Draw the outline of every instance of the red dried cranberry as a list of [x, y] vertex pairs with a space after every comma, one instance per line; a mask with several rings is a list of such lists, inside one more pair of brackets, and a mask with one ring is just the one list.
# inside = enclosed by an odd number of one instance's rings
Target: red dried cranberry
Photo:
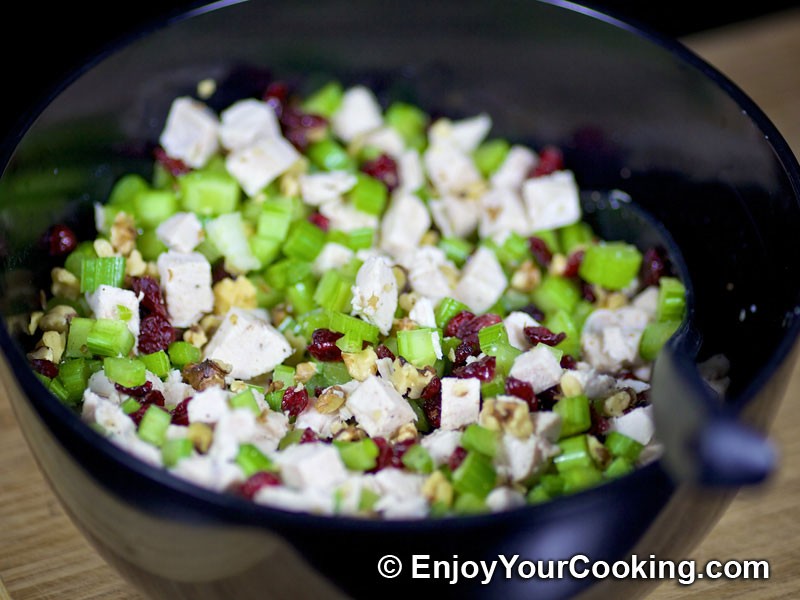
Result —
[[558, 386], [554, 386], [536, 394], [537, 395], [537, 403], [540, 410], [552, 410], [558, 399]]
[[552, 259], [552, 254], [546, 242], [541, 238], [535, 236], [531, 236], [528, 241], [529, 248], [535, 259], [540, 266], [548, 266]]
[[523, 313], [524, 312], [530, 316], [535, 320], [539, 322], [543, 321], [546, 317], [543, 311], [541, 310], [533, 304], [529, 304], [521, 309]]
[[379, 359], [388, 358], [394, 361], [396, 357], [392, 351], [386, 346], [381, 344], [375, 348], [376, 355]]
[[313, 331], [311, 342], [308, 347], [308, 351], [311, 356], [316, 359], [323, 362], [332, 362], [342, 360], [342, 356], [341, 349], [336, 345], [336, 341], [344, 335], [342, 333], [334, 332], [328, 329], [321, 328]]
[[369, 472], [375, 472], [387, 467], [391, 464], [393, 456], [393, 452], [391, 447], [385, 439], [381, 437], [371, 438], [378, 448], [379, 452], [376, 458], [376, 466]]
[[457, 337], [458, 331], [462, 324], [473, 319], [475, 316], [471, 311], [463, 310], [456, 314], [449, 320], [444, 329], [444, 335], [447, 337]]
[[459, 378], [477, 378], [482, 381], [489, 381], [494, 378], [496, 370], [496, 358], [493, 356], [486, 356], [478, 360], [457, 368], [452, 371], [453, 376]]
[[381, 154], [380, 156], [372, 160], [366, 161], [361, 167], [361, 171], [370, 176], [380, 181], [387, 187], [390, 193], [399, 185], [399, 180], [397, 164], [392, 158], [385, 154]]
[[142, 397], [152, 390], [152, 381], [145, 381], [145, 383], [139, 386], [131, 387], [125, 387], [116, 382], [114, 385], [116, 390], [124, 394], [135, 397]]
[[528, 405], [530, 411], [536, 411], [538, 408], [538, 404], [532, 385], [529, 383], [512, 377], [508, 377], [505, 382], [505, 389], [507, 394], [517, 397], [525, 401]]
[[420, 397], [425, 400], [434, 399], [440, 397], [441, 391], [441, 381], [439, 377], [435, 375], [433, 376], [420, 393]]
[[566, 338], [566, 334], [563, 332], [557, 334], [551, 331], [547, 328], [543, 326], [530, 326], [524, 328], [524, 334], [530, 343], [535, 346], [540, 343], [550, 346], [554, 346], [560, 343]]
[[422, 409], [431, 427], [436, 428], [440, 427], [441, 413], [441, 380], [435, 375], [421, 392], [421, 397], [423, 401]]
[[139, 409], [128, 415], [134, 422], [138, 426], [141, 422], [141, 421], [148, 409], [150, 405], [143, 404]]
[[30, 362], [34, 370], [44, 376], [52, 379], [58, 376], [59, 372], [58, 366], [51, 361], [43, 359], [32, 359]]
[[62, 256], [67, 254], [74, 250], [77, 245], [77, 238], [74, 232], [68, 226], [61, 224], [56, 224], [49, 229], [45, 236], [47, 244], [48, 250], [50, 256]]
[[551, 174], [556, 171], [563, 169], [563, 154], [558, 148], [551, 146], [545, 146], [539, 153], [539, 159], [537, 163], [529, 173], [529, 177], [538, 177]]
[[392, 455], [390, 463], [392, 467], [403, 469], [402, 457], [410, 447], [416, 443], [416, 439], [409, 439], [396, 443], [392, 449]]
[[593, 408], [590, 413], [591, 419], [591, 425], [588, 431], [589, 434], [597, 436], [606, 434], [605, 433], [609, 430], [610, 424], [608, 419], [599, 415]]
[[215, 284], [224, 279], [228, 278], [235, 279], [235, 276], [226, 270], [224, 266], [224, 259], [218, 259], [214, 264], [211, 269], [212, 281]]
[[668, 274], [669, 268], [666, 252], [662, 249], [657, 247], [647, 249], [645, 253], [644, 252], [640, 273], [643, 286], [651, 286], [658, 285], [660, 278]]
[[242, 483], [239, 489], [240, 493], [247, 498], [252, 500], [257, 492], [264, 487], [271, 486], [280, 485], [280, 480], [275, 474], [264, 471], [260, 471], [250, 476], [246, 481]]
[[188, 410], [188, 404], [192, 399], [191, 397], [185, 399], [180, 402], [172, 409], [171, 414], [172, 415], [171, 422], [176, 425], [182, 425], [187, 426], [189, 425]]
[[312, 140], [321, 136], [327, 126], [327, 121], [324, 117], [317, 115], [305, 113], [298, 106], [290, 105], [285, 105], [282, 111], [280, 121], [285, 137], [289, 141], [300, 151], [304, 151]]
[[579, 250], [570, 254], [567, 260], [567, 264], [563, 274], [564, 277], [574, 277], [578, 275], [578, 272], [584, 256], [585, 252], [584, 250]]
[[477, 356], [480, 352], [478, 346], [467, 342], [463, 342], [457, 346], [454, 351], [454, 366], [460, 366], [466, 364], [466, 361], [469, 356]]
[[330, 225], [330, 220], [318, 212], [314, 212], [308, 216], [308, 221], [315, 225], [324, 232], [328, 232]]
[[453, 452], [448, 461], [448, 466], [452, 472], [456, 470], [462, 463], [466, 457], [468, 452], [464, 447], [458, 446]]
[[281, 403], [281, 409], [289, 414], [289, 416], [297, 416], [307, 407], [309, 399], [308, 393], [305, 387], [300, 387], [299, 391], [294, 387], [289, 387], [284, 392]]
[[146, 276], [143, 277], [133, 277], [130, 281], [131, 288], [137, 296], [141, 296], [140, 307], [143, 317], [147, 313], [155, 313], [167, 318], [167, 311], [164, 303], [159, 285], [152, 277]]
[[594, 303], [597, 299], [594, 289], [593, 285], [585, 281], [581, 281], [581, 294], [584, 299], [589, 302]]
[[577, 362], [575, 358], [570, 355], [564, 354], [560, 361], [560, 366], [564, 369], [573, 369], [573, 370], [577, 368]]
[[152, 390], [144, 396], [143, 401], [146, 405], [154, 404], [161, 407], [165, 406], [165, 399], [161, 391], [156, 390]]
[[278, 81], [269, 84], [262, 96], [263, 101], [271, 106], [279, 118], [281, 117], [288, 98], [288, 86], [283, 82]]
[[464, 342], [472, 344], [478, 344], [479, 340], [478, 334], [481, 329], [501, 322], [502, 318], [498, 314], [488, 313], [464, 322], [459, 326], [456, 336]]
[[192, 169], [181, 160], [177, 158], [170, 157], [164, 149], [160, 147], [156, 147], [153, 152], [154, 157], [158, 163], [162, 165], [168, 172], [174, 176], [183, 175], [190, 172]]
[[309, 428], [305, 428], [299, 440], [299, 444], [302, 444], [315, 442], [319, 439], [312, 429]]
[[138, 348], [141, 353], [148, 354], [162, 350], [167, 350], [168, 346], [175, 340], [176, 336], [175, 331], [165, 316], [155, 312], [144, 317], [140, 323], [140, 330], [138, 342]]

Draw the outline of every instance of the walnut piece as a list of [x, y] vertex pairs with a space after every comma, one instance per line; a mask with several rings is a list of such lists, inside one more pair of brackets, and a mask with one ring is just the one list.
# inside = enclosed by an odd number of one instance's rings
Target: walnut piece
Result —
[[359, 381], [365, 381], [369, 376], [377, 373], [377, 356], [372, 346], [369, 346], [360, 352], [354, 353], [342, 352], [342, 358], [350, 376]]
[[479, 416], [479, 424], [493, 431], [505, 431], [521, 439], [527, 439], [533, 432], [533, 426], [527, 405], [523, 402], [500, 400], [493, 398], [486, 398]]
[[297, 382], [305, 384], [309, 380], [316, 374], [317, 370], [316, 364], [312, 362], [303, 362], [296, 365], [295, 380]]
[[253, 309], [257, 307], [256, 294], [256, 288], [247, 277], [240, 276], [233, 279], [226, 277], [219, 281], [213, 286], [214, 302], [214, 313], [218, 315], [225, 315], [231, 307], [239, 307], [245, 309]]
[[421, 393], [431, 380], [436, 372], [432, 369], [419, 370], [411, 364], [398, 357], [393, 363], [393, 370], [390, 380], [396, 391], [402, 395], [406, 395], [411, 399], [415, 399], [419, 398]]
[[421, 488], [422, 495], [432, 504], [439, 503], [449, 507], [452, 503], [454, 494], [453, 486], [440, 470], [436, 470], [426, 479]]
[[53, 296], [58, 297], [65, 298], [69, 300], [77, 300], [80, 294], [80, 280], [68, 270], [60, 267], [56, 267], [51, 270], [52, 285], [51, 290]]
[[115, 215], [110, 231], [110, 241], [111, 245], [116, 252], [125, 257], [129, 256], [135, 248], [135, 241], [138, 234], [134, 218], [122, 210]]
[[223, 367], [215, 361], [208, 359], [198, 363], [189, 363], [185, 365], [182, 371], [183, 380], [197, 391], [202, 391], [212, 386], [225, 387], [225, 378], [226, 372]]
[[339, 386], [331, 386], [323, 391], [318, 398], [315, 405], [315, 409], [322, 414], [330, 414], [335, 412], [346, 402], [346, 395], [343, 389]]

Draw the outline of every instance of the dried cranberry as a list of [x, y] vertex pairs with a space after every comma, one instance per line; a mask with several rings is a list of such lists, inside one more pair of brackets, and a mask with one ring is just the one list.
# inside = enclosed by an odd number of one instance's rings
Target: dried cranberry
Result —
[[190, 172], [192, 169], [181, 160], [177, 158], [170, 157], [164, 149], [160, 147], [156, 147], [153, 152], [154, 157], [158, 163], [162, 165], [168, 172], [174, 176], [183, 175]]
[[593, 285], [585, 281], [581, 281], [581, 294], [584, 299], [589, 302], [594, 303], [597, 299]]
[[67, 254], [74, 250], [77, 245], [77, 238], [74, 232], [68, 226], [61, 224], [55, 224], [45, 233], [45, 238], [50, 256], [62, 256]]
[[332, 362], [342, 360], [342, 356], [341, 349], [336, 345], [336, 341], [344, 335], [342, 333], [334, 332], [328, 329], [321, 328], [313, 331], [311, 339], [311, 343], [308, 347], [308, 351], [311, 356], [316, 359], [323, 362]]
[[165, 399], [161, 391], [156, 390], [152, 390], [144, 396], [143, 402], [147, 404], [154, 404], [161, 407], [165, 406]]
[[315, 225], [324, 232], [328, 232], [330, 225], [330, 220], [318, 212], [314, 212], [308, 216], [308, 221]]
[[192, 399], [191, 397], [185, 399], [180, 402], [172, 409], [171, 414], [172, 415], [171, 422], [174, 424], [187, 426], [189, 425], [188, 410], [188, 404]]
[[466, 364], [466, 361], [469, 356], [477, 356], [480, 351], [477, 345], [466, 342], [463, 342], [457, 346], [454, 351], [454, 366], [460, 366]]
[[539, 153], [539, 159], [537, 163], [529, 173], [529, 177], [538, 177], [551, 174], [556, 171], [563, 169], [563, 154], [558, 148], [551, 146], [545, 146]]
[[440, 397], [441, 391], [441, 381], [439, 377], [435, 375], [433, 375], [430, 381], [426, 385], [420, 393], [420, 397], [425, 400], [434, 399]]
[[366, 161], [361, 167], [361, 171], [370, 176], [380, 181], [387, 187], [389, 192], [393, 191], [399, 184], [399, 180], [397, 164], [392, 158], [385, 154], [381, 154], [380, 156], [372, 160]]
[[524, 334], [530, 343], [535, 346], [540, 343], [550, 346], [555, 346], [561, 342], [566, 338], [566, 334], [563, 332], [557, 334], [543, 326], [530, 326], [524, 328]]
[[281, 403], [281, 409], [289, 414], [289, 416], [297, 416], [307, 407], [309, 399], [308, 393], [305, 387], [300, 387], [299, 391], [294, 387], [289, 387], [284, 392]]
[[224, 259], [221, 258], [215, 262], [211, 269], [212, 281], [215, 284], [224, 279], [228, 278], [235, 279], [235, 276], [226, 270], [224, 266]]
[[318, 441], [318, 437], [313, 430], [309, 428], [305, 428], [299, 440], [299, 444], [310, 443]]
[[448, 461], [448, 466], [453, 473], [456, 469], [460, 466], [467, 455], [467, 450], [461, 446], [457, 446], [451, 455]]
[[560, 361], [560, 366], [564, 369], [573, 369], [573, 370], [577, 368], [577, 362], [575, 358], [568, 354], [564, 354]]
[[269, 84], [262, 96], [263, 101], [271, 106], [279, 118], [282, 116], [283, 111], [288, 99], [288, 86], [283, 82], [278, 81]]
[[139, 386], [131, 387], [125, 387], [116, 382], [114, 385], [116, 390], [124, 394], [135, 397], [142, 397], [152, 390], [152, 381], [145, 381], [145, 383]]
[[396, 357], [392, 351], [386, 346], [381, 344], [375, 348], [376, 355], [379, 359], [388, 358], [394, 361]]
[[444, 329], [444, 335], [447, 337], [457, 337], [458, 331], [462, 324], [473, 319], [475, 316], [471, 311], [463, 310], [456, 314], [449, 320]]
[[166, 318], [167, 312], [158, 282], [151, 277], [147, 276], [141, 277], [133, 277], [130, 281], [131, 288], [137, 296], [141, 296], [140, 307], [144, 317], [146, 313], [153, 313], [158, 314]]
[[148, 409], [150, 405], [143, 405], [133, 413], [129, 414], [129, 416], [134, 422], [138, 426], [141, 422], [141, 421]]
[[310, 142], [322, 136], [327, 125], [327, 120], [321, 116], [303, 112], [298, 106], [288, 105], [283, 108], [280, 120], [284, 135], [298, 150], [303, 151], [307, 148]]
[[250, 476], [246, 481], [242, 483], [239, 489], [240, 493], [247, 498], [252, 500], [257, 492], [261, 489], [268, 486], [280, 485], [280, 480], [275, 474], [265, 471], [260, 471]]
[[507, 394], [517, 397], [525, 401], [529, 405], [529, 410], [534, 411], [538, 410], [538, 404], [532, 385], [529, 383], [512, 377], [508, 377], [505, 382], [505, 389]]
[[498, 314], [488, 313], [473, 318], [460, 324], [456, 336], [464, 342], [472, 344], [478, 344], [479, 339], [478, 334], [481, 329], [501, 322], [502, 318]]
[[552, 259], [552, 254], [546, 242], [541, 238], [535, 236], [531, 236], [528, 241], [529, 248], [535, 259], [541, 266], [548, 266]]
[[482, 381], [489, 381], [494, 378], [496, 370], [496, 358], [493, 356], [486, 356], [478, 360], [457, 368], [452, 371], [453, 376], [459, 378], [477, 378]]
[[658, 285], [660, 278], [668, 274], [669, 270], [668, 259], [665, 252], [662, 248], [654, 247], [647, 249], [643, 256], [640, 272], [641, 279], [644, 286], [651, 286]]
[[392, 467], [399, 468], [403, 468], [402, 457], [410, 447], [416, 443], [416, 439], [408, 439], [396, 443], [392, 449], [392, 455], [390, 463]]
[[529, 304], [521, 309], [522, 311], [529, 315], [538, 322], [542, 322], [545, 318], [545, 313], [533, 304]]
[[536, 394], [538, 406], [540, 410], [551, 410], [558, 400], [560, 395], [557, 385]]
[[375, 472], [387, 467], [391, 464], [393, 456], [393, 452], [391, 447], [385, 439], [381, 437], [371, 438], [378, 448], [379, 452], [376, 458], [376, 466], [369, 472]]
[[441, 380], [435, 375], [421, 392], [421, 397], [423, 401], [422, 409], [425, 416], [431, 427], [437, 428], [440, 426], [441, 414]]
[[563, 277], [574, 277], [578, 275], [578, 272], [584, 256], [585, 252], [584, 250], [579, 250], [570, 254], [567, 260], [567, 264], [563, 273]]
[[44, 376], [52, 379], [58, 376], [59, 372], [58, 366], [51, 361], [43, 359], [32, 359], [30, 362], [34, 370]]
[[591, 425], [588, 431], [589, 434], [597, 436], [600, 435], [604, 435], [609, 429], [610, 425], [608, 419], [599, 415], [593, 408], [590, 413], [591, 419]]
[[144, 317], [140, 323], [140, 330], [138, 344], [139, 351], [144, 354], [148, 354], [162, 350], [166, 350], [176, 337], [175, 330], [170, 324], [166, 317], [158, 313], [153, 313]]

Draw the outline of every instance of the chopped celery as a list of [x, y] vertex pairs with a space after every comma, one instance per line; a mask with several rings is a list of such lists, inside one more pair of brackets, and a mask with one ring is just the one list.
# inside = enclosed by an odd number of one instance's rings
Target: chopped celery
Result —
[[397, 334], [399, 355], [418, 368], [434, 364], [437, 359], [437, 345], [438, 341], [435, 336], [439, 336], [437, 331], [429, 328], [418, 328], [412, 330], [398, 331]]
[[237, 181], [225, 171], [211, 170], [198, 170], [189, 173], [178, 178], [181, 191], [181, 205], [184, 210], [193, 212], [203, 216], [217, 216], [231, 213], [237, 209], [240, 201], [241, 191]]
[[169, 439], [165, 440], [162, 446], [162, 456], [163, 462], [166, 467], [173, 467], [183, 458], [189, 457], [192, 453], [193, 447], [192, 441], [188, 438], [178, 438], [174, 439]]
[[473, 494], [480, 498], [485, 498], [494, 487], [496, 482], [496, 473], [492, 464], [491, 459], [475, 451], [470, 451], [459, 466], [452, 474], [452, 481], [454, 489], [461, 494]]
[[144, 260], [149, 261], [156, 261], [161, 253], [165, 252], [168, 250], [161, 240], [159, 240], [154, 230], [149, 230], [145, 229], [136, 239], [136, 245]]
[[134, 198], [135, 218], [137, 225], [147, 228], [153, 228], [169, 218], [177, 211], [178, 201], [174, 192], [170, 190], [148, 190], [141, 190]]
[[87, 340], [88, 334], [95, 320], [87, 318], [73, 317], [69, 324], [69, 331], [64, 356], [68, 358], [91, 356], [91, 352], [87, 346]]
[[166, 440], [167, 430], [171, 421], [171, 416], [169, 412], [153, 404], [149, 406], [142, 419], [138, 429], [138, 436], [143, 440], [156, 446], [162, 446]]
[[603, 478], [602, 472], [598, 470], [594, 465], [589, 466], [581, 466], [567, 470], [563, 473], [564, 483], [564, 494], [574, 493], [594, 486], [602, 482]]
[[682, 321], [686, 307], [685, 298], [685, 288], [680, 280], [670, 277], [661, 277], [659, 281], [659, 290], [656, 314], [656, 320], [661, 322], [676, 321]]
[[118, 206], [131, 206], [137, 194], [148, 189], [148, 183], [139, 174], [128, 174], [123, 176], [118, 180], [114, 184], [109, 195], [108, 204]]
[[311, 265], [307, 262], [289, 258], [284, 258], [274, 263], [268, 267], [264, 273], [267, 284], [275, 289], [284, 290], [290, 285], [305, 280], [311, 276]]
[[494, 139], [483, 142], [474, 152], [473, 156], [476, 166], [484, 177], [489, 177], [504, 161], [510, 149], [510, 145], [506, 140], [500, 139]]
[[561, 437], [568, 437], [578, 433], [587, 431], [591, 426], [591, 417], [589, 401], [585, 395], [579, 395], [577, 396], [561, 398], [553, 407], [553, 411], [560, 415], [562, 419]]
[[343, 94], [343, 90], [341, 84], [336, 81], [331, 81], [310, 95], [301, 105], [304, 112], [319, 115], [328, 118], [337, 110], [341, 102]]
[[124, 321], [105, 319], [96, 319], [91, 325], [86, 335], [86, 346], [91, 353], [101, 356], [115, 357], [120, 356], [127, 356], [135, 342], [135, 338]]
[[81, 285], [80, 289], [81, 293], [86, 292], [93, 292], [101, 285], [107, 285], [115, 287], [122, 287], [124, 281], [126, 260], [124, 257], [118, 256], [109, 257], [87, 258], [82, 261], [81, 266]]
[[286, 289], [287, 297], [292, 307], [293, 314], [298, 316], [309, 312], [315, 308], [314, 296], [315, 290], [312, 282], [309, 280], [299, 282], [289, 285]]
[[364, 340], [374, 344], [378, 341], [379, 330], [378, 328], [360, 319], [335, 311], [330, 311], [330, 328], [332, 331], [350, 335], [355, 339]]
[[303, 220], [297, 222], [292, 228], [282, 248], [284, 254], [289, 257], [308, 262], [312, 262], [320, 252], [325, 242], [325, 233], [318, 227], [307, 221]]
[[137, 358], [145, 365], [146, 369], [155, 375], [162, 378], [167, 376], [171, 368], [171, 364], [166, 352], [162, 350], [149, 354], [141, 355]]
[[129, 388], [136, 387], [144, 384], [146, 380], [146, 369], [144, 363], [137, 359], [126, 358], [122, 357], [106, 357], [103, 361], [103, 369], [106, 376], [112, 381], [124, 387]]
[[428, 121], [428, 117], [422, 110], [415, 106], [400, 102], [395, 102], [388, 107], [385, 114], [385, 120], [387, 124], [398, 132], [403, 138], [407, 146], [414, 148], [418, 150], [423, 150], [426, 144], [426, 138], [425, 131]]
[[92, 242], [87, 240], [80, 243], [75, 248], [67, 257], [65, 261], [64, 267], [74, 275], [80, 278], [82, 271], [82, 264], [85, 259], [89, 259], [98, 258]]
[[421, 444], [414, 444], [408, 448], [401, 458], [401, 461], [404, 466], [413, 471], [425, 474], [431, 474], [434, 468], [434, 463], [428, 451]]
[[575, 322], [566, 310], [561, 309], [550, 315], [545, 321], [543, 325], [554, 333], [566, 333], [566, 338], [555, 347], [572, 356], [578, 359], [581, 349], [580, 332]]
[[328, 171], [343, 170], [355, 170], [355, 162], [348, 154], [344, 148], [331, 138], [326, 139], [313, 143], [307, 148], [307, 157], [317, 166]]
[[606, 435], [605, 446], [614, 457], [623, 457], [633, 462], [637, 460], [643, 448], [642, 444], [625, 435], [615, 431], [611, 431]]
[[496, 373], [494, 378], [487, 382], [482, 382], [481, 387], [481, 396], [483, 399], [493, 397], [505, 394], [505, 379], [502, 373]]
[[365, 213], [373, 215], [380, 215], [385, 207], [388, 195], [388, 191], [385, 185], [381, 181], [362, 173], [356, 173], [357, 181], [353, 188], [349, 191], [347, 195], [349, 199], [353, 204], [355, 208]]
[[642, 358], [649, 361], [655, 359], [663, 346], [681, 325], [681, 321], [676, 321], [652, 322], [646, 326], [640, 340], [639, 353]]
[[245, 477], [249, 477], [257, 472], [266, 471], [274, 471], [275, 467], [271, 460], [260, 451], [255, 445], [249, 444], [240, 444], [235, 461], [244, 473]]
[[561, 449], [561, 453], [554, 458], [554, 463], [559, 473], [563, 476], [564, 473], [574, 468], [594, 467], [594, 462], [589, 452], [588, 444], [586, 435], [578, 435], [560, 440], [558, 444]]
[[561, 309], [571, 314], [581, 297], [581, 293], [576, 284], [572, 281], [563, 277], [549, 274], [545, 275], [540, 285], [532, 292], [531, 297], [532, 301], [538, 308], [546, 313], [554, 313]]
[[261, 265], [254, 255], [249, 244], [240, 212], [233, 212], [222, 215], [208, 222], [205, 227], [209, 239], [225, 258], [227, 265], [242, 273], [252, 270], [260, 269]]
[[485, 501], [485, 497], [474, 493], [467, 492], [459, 494], [453, 505], [453, 510], [456, 515], [468, 515], [484, 513], [488, 511]]
[[622, 242], [603, 242], [587, 246], [579, 270], [580, 277], [589, 282], [613, 290], [619, 290], [624, 288], [632, 282], [637, 275], [642, 261], [642, 256], [636, 247]]
[[346, 313], [350, 312], [350, 305], [352, 297], [351, 287], [353, 282], [344, 277], [338, 272], [333, 270], [329, 270], [324, 273], [317, 287], [314, 297], [314, 302], [321, 307], [334, 311], [338, 311]]
[[293, 367], [281, 364], [275, 367], [272, 377], [272, 381], [281, 381], [283, 384], [283, 390], [296, 385], [295, 380], [295, 368]]
[[129, 415], [134, 413], [141, 408], [141, 404], [133, 397], [128, 397], [120, 406], [124, 413]]
[[249, 238], [249, 243], [252, 254], [258, 261], [262, 267], [270, 264], [280, 255], [281, 245], [279, 241], [256, 234]]
[[615, 478], [623, 476], [633, 471], [634, 467], [633, 463], [625, 457], [619, 456], [610, 463], [603, 473], [606, 478]]
[[248, 408], [255, 416], [259, 416], [261, 412], [252, 390], [248, 389], [229, 399], [229, 404], [232, 409], [241, 408]]
[[565, 254], [570, 254], [577, 246], [587, 246], [593, 243], [595, 236], [590, 226], [586, 222], [579, 221], [575, 223], [564, 227], [558, 230], [558, 232], [561, 248]]
[[496, 453], [497, 439], [497, 434], [493, 431], [476, 424], [472, 424], [467, 427], [461, 436], [460, 445], [468, 451], [473, 450], [489, 457], [494, 457]]
[[463, 311], [469, 311], [469, 307], [462, 303], [450, 297], [444, 297], [434, 312], [437, 327], [444, 328], [455, 315]]
[[537, 237], [544, 241], [549, 251], [553, 254], [560, 253], [561, 251], [561, 247], [557, 233], [555, 230], [539, 230], [541, 231], [534, 232], [532, 237]]
[[503, 342], [508, 343], [508, 334], [505, 327], [505, 325], [501, 322], [482, 328], [478, 333], [479, 343], [480, 348], [484, 353], [493, 343]]
[[180, 368], [190, 363], [195, 363], [199, 361], [201, 356], [201, 352], [199, 348], [185, 341], [177, 341], [170, 344], [168, 348], [168, 352], [170, 360], [174, 365]]
[[438, 247], [445, 252], [446, 257], [453, 262], [456, 266], [461, 267], [464, 265], [467, 259], [472, 253], [474, 249], [474, 245], [462, 238], [454, 237], [442, 237], [438, 243]]
[[352, 442], [345, 442], [335, 441], [334, 445], [337, 449], [343, 462], [348, 469], [358, 471], [366, 471], [375, 468], [379, 451], [377, 444], [371, 438], [365, 438], [361, 440]]
[[67, 359], [59, 365], [59, 372], [58, 377], [65, 389], [68, 396], [69, 401], [73, 403], [80, 401], [87, 386], [90, 374], [88, 365], [86, 359], [82, 358]]

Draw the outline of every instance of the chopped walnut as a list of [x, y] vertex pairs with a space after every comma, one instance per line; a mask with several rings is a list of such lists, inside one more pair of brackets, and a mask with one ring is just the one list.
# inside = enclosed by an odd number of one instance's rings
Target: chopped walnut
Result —
[[46, 331], [37, 345], [37, 347], [45, 347], [51, 349], [53, 354], [52, 362], [59, 363], [63, 354], [66, 344], [66, 334], [53, 331]]
[[54, 354], [52, 348], [45, 346], [37, 346], [34, 351], [30, 352], [26, 355], [29, 360], [33, 360], [37, 359], [42, 360], [46, 360], [54, 363]]
[[399, 295], [407, 293], [411, 290], [409, 279], [409, 274], [407, 269], [401, 265], [396, 264], [391, 267], [397, 283]]
[[249, 385], [245, 382], [240, 380], [235, 380], [230, 383], [229, 388], [230, 391], [235, 394], [241, 393], [246, 391], [249, 389]]
[[436, 470], [426, 479], [421, 488], [422, 495], [432, 504], [442, 504], [449, 507], [452, 503], [454, 495], [453, 485], [450, 482], [440, 470]]
[[499, 400], [495, 398], [488, 398], [483, 401], [483, 405], [479, 417], [479, 424], [493, 431], [505, 431], [521, 439], [529, 437], [533, 432], [533, 425], [531, 421], [529, 410], [526, 404], [522, 402]]
[[27, 327], [27, 331], [29, 335], [33, 335], [36, 331], [38, 327], [40, 322], [44, 315], [44, 311], [35, 311], [30, 314], [29, 321]]
[[613, 293], [605, 294], [599, 302], [599, 307], [603, 309], [615, 310], [623, 307], [628, 304], [628, 299], [622, 292], [611, 292]]
[[448, 281], [451, 287], [455, 287], [459, 280], [460, 275], [458, 270], [447, 264], [439, 266], [439, 270], [444, 274]]
[[274, 380], [270, 382], [270, 383], [267, 390], [267, 393], [271, 393], [280, 390], [284, 388], [284, 382], [281, 380]]
[[125, 274], [132, 277], [139, 277], [144, 275], [147, 269], [147, 265], [138, 249], [133, 249], [127, 257], [125, 265]]
[[93, 242], [93, 246], [95, 251], [98, 256], [102, 258], [115, 256], [116, 254], [114, 248], [111, 243], [107, 240], [103, 238], [98, 238]]
[[512, 275], [510, 285], [513, 289], [524, 292], [529, 292], [538, 287], [541, 281], [541, 272], [539, 268], [533, 260], [529, 259], [524, 261]]
[[72, 307], [68, 305], [57, 305], [48, 311], [41, 319], [37, 325], [44, 331], [55, 331], [60, 333], [64, 333], [68, 331], [71, 319], [78, 316], [77, 311]]
[[216, 331], [222, 322], [222, 317], [215, 315], [205, 315], [198, 323], [201, 329], [206, 335], [207, 337], [211, 337]]
[[404, 317], [400, 319], [394, 319], [392, 329], [393, 332], [404, 331], [412, 330], [417, 328], [417, 325], [414, 321], [407, 317]]
[[579, 380], [573, 375], [567, 372], [562, 375], [560, 382], [561, 391], [565, 397], [574, 397], [582, 394], [584, 390]]
[[350, 376], [359, 381], [365, 381], [369, 376], [377, 373], [377, 355], [371, 345], [368, 347], [360, 352], [354, 353], [342, 352], [342, 358]]
[[330, 414], [335, 412], [345, 403], [346, 395], [343, 389], [339, 386], [331, 386], [323, 391], [318, 398], [315, 405], [317, 412], [324, 414]]
[[283, 196], [290, 197], [297, 197], [301, 196], [300, 176], [307, 172], [309, 164], [308, 159], [302, 158], [294, 163], [287, 171], [280, 176], [279, 181], [280, 192]]
[[125, 212], [121, 211], [115, 215], [110, 231], [110, 243], [114, 250], [121, 255], [127, 257], [135, 248], [135, 241], [138, 234], [134, 218]]
[[239, 307], [245, 309], [253, 309], [257, 307], [256, 294], [256, 287], [244, 276], [240, 276], [233, 279], [227, 277], [219, 281], [213, 286], [214, 302], [214, 313], [218, 315], [225, 315], [231, 307]]
[[597, 465], [599, 467], [603, 469], [608, 465], [611, 460], [611, 455], [608, 449], [593, 435], [587, 435], [587, 439], [589, 454]]
[[405, 293], [399, 295], [398, 302], [399, 306], [407, 313], [410, 313], [413, 308], [421, 296], [416, 292], [411, 292]]
[[636, 402], [636, 393], [630, 389], [626, 388], [617, 391], [605, 399], [598, 403], [599, 410], [602, 416], [609, 417], [614, 417], [621, 416], [631, 406]]
[[160, 274], [158, 268], [157, 263], [153, 261], [147, 261], [145, 268], [144, 275], [151, 277], [157, 281], [161, 280], [160, 279]]
[[427, 368], [421, 371], [408, 362], [401, 360], [398, 356], [393, 363], [393, 370], [390, 380], [397, 392], [403, 395], [407, 395], [411, 399], [417, 399], [435, 374], [435, 370]]
[[190, 424], [187, 429], [187, 437], [192, 441], [193, 445], [198, 452], [203, 453], [207, 452], [213, 440], [213, 430], [205, 423], [196, 422]]
[[366, 432], [362, 429], [354, 425], [350, 425], [342, 429], [335, 434], [333, 438], [334, 441], [345, 441], [349, 442], [354, 441], [359, 441], [366, 438], [367, 436]]
[[202, 348], [208, 341], [208, 338], [205, 332], [197, 325], [193, 325], [183, 333], [183, 340], [198, 348]]
[[566, 270], [568, 263], [568, 259], [565, 255], [560, 253], [554, 254], [548, 267], [548, 272], [552, 275], [562, 276]]
[[406, 423], [398, 428], [391, 436], [390, 442], [397, 443], [405, 442], [411, 440], [417, 441], [419, 433], [414, 423]]
[[420, 239], [419, 246], [435, 246], [438, 244], [440, 237], [437, 231], [431, 230], [427, 230]]
[[275, 306], [271, 311], [270, 317], [273, 325], [277, 327], [289, 316], [289, 312], [286, 305], [281, 303]]
[[305, 384], [309, 380], [316, 374], [317, 370], [316, 364], [312, 362], [303, 362], [296, 365], [295, 380], [297, 382]]
[[225, 378], [226, 372], [222, 365], [215, 361], [211, 360], [205, 360], [198, 363], [189, 363], [185, 365], [182, 371], [183, 380], [190, 385], [194, 389], [198, 391], [202, 391], [212, 386], [225, 387]]
[[65, 298], [69, 300], [77, 300], [80, 295], [80, 280], [68, 270], [58, 267], [54, 267], [51, 271], [52, 284], [51, 289], [53, 296], [58, 297]]

